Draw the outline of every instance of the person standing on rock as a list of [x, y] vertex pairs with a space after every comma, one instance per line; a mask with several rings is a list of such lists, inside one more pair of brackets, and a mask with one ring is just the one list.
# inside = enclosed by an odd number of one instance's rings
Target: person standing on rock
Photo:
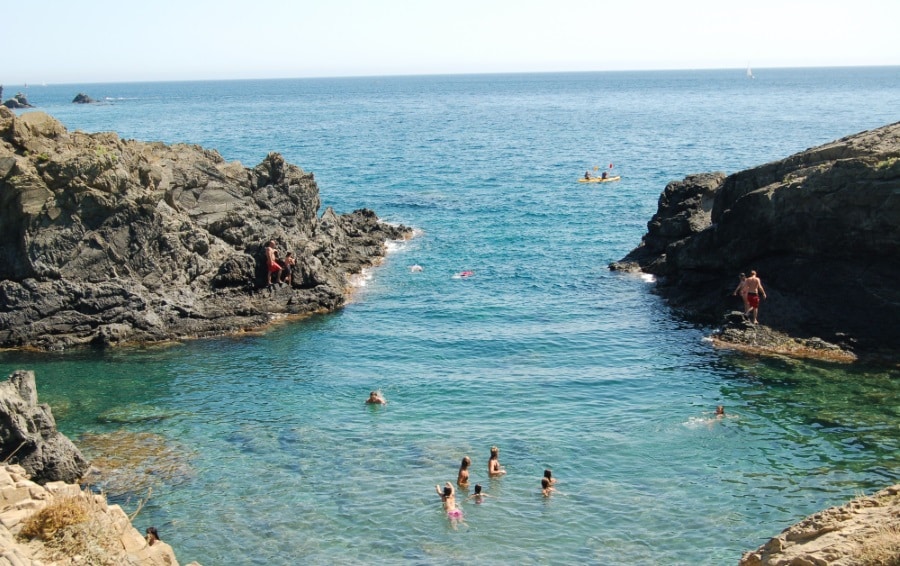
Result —
[[[279, 275], [282, 269], [281, 265], [277, 262], [277, 252], [275, 240], [270, 240], [266, 245], [265, 249], [267, 276], [267, 282], [268, 286], [272, 286], [272, 274], [277, 272]], [[280, 281], [280, 275], [277, 277]]]
[[739, 282], [738, 286], [734, 289], [733, 295], [737, 296], [739, 293], [743, 303], [743, 311], [745, 315], [749, 313], [749, 306], [747, 297], [746, 282], [747, 278], [744, 273], [739, 273]]
[[754, 324], [758, 324], [758, 309], [760, 302], [760, 298], [766, 298], [766, 293], [761, 282], [754, 269], [744, 283], [744, 288], [746, 292], [749, 309], [746, 314], [752, 314], [752, 320]]

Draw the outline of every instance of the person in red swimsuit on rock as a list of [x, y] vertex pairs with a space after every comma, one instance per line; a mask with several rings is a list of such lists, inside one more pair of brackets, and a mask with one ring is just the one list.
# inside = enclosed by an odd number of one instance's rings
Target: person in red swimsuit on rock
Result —
[[267, 283], [270, 287], [272, 284], [272, 273], [278, 273], [277, 282], [280, 282], [280, 273], [283, 269], [277, 260], [277, 252], [275, 240], [270, 240], [266, 245], [265, 249], [267, 276]]
[[747, 294], [747, 301], [749, 308], [748, 314], [752, 314], [752, 320], [754, 324], [758, 324], [758, 310], [760, 302], [760, 298], [766, 298], [766, 293], [761, 282], [755, 270], [750, 272], [750, 275], [743, 284]]

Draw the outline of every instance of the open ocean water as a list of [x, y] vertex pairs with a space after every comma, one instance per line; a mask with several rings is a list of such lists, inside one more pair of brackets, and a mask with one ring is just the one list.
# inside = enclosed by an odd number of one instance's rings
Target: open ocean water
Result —
[[[757, 69], [755, 81], [740, 70], [406, 77], [27, 86], [28, 99], [73, 130], [117, 132], [122, 138], [199, 144], [253, 167], [271, 150], [316, 175], [323, 202], [341, 212], [370, 207], [386, 220], [416, 227], [419, 237], [397, 245], [342, 311], [276, 327], [264, 335], [188, 342], [178, 346], [55, 353], [0, 352], [3, 376], [20, 367], [36, 371], [40, 400], [51, 405], [61, 430], [83, 447], [105, 446], [138, 472], [107, 485], [112, 500], [132, 513], [151, 486], [153, 494], [133, 522], [141, 530], [154, 524], [184, 564], [195, 559], [206, 566], [322, 564], [469, 564], [728, 565], [807, 514], [900, 481], [900, 377], [897, 370], [764, 358], [712, 349], [703, 339], [710, 331], [679, 320], [640, 277], [608, 272], [606, 265], [637, 246], [666, 182], [715, 169], [730, 173], [900, 119], [900, 67], [885, 68]], [[480, 505], [462, 501], [465, 525], [451, 527], [433, 487], [453, 480], [464, 455], [472, 457], [471, 478], [493, 496]], [[586, 169], [612, 165], [622, 181], [599, 186], [575, 183]], [[490, 446], [499, 445], [506, 477], [485, 477]], [[559, 478], [558, 493], [543, 499], [539, 479], [547, 467]], [[362, 403], [371, 389], [380, 389], [390, 402], [383, 408]], [[79, 91], [102, 101], [94, 106], [70, 103]], [[710, 419], [715, 405], [724, 404], [729, 418]], [[762, 305], [762, 323], [779, 316]], [[6, 84], [7, 97], [25, 88]]]

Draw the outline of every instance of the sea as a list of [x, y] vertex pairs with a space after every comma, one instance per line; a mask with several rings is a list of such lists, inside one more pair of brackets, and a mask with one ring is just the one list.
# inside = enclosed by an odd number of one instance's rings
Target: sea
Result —
[[[365, 272], [347, 306], [334, 313], [274, 324], [265, 332], [167, 345], [43, 353], [2, 351], [0, 373], [24, 368], [36, 372], [39, 399], [51, 406], [59, 428], [107, 471], [94, 485], [131, 515], [138, 530], [155, 525], [181, 561], [215, 565], [363, 564], [471, 564], [728, 565], [809, 514], [900, 482], [900, 371], [894, 366], [841, 365], [716, 350], [706, 338], [715, 329], [688, 321], [655, 296], [652, 278], [609, 271], [608, 266], [638, 245], [666, 184], [694, 173], [742, 171], [851, 134], [900, 121], [900, 67], [769, 69], [707, 70], [383, 77], [5, 86], [6, 98], [18, 91], [71, 130], [117, 133], [121, 138], [201, 145], [252, 168], [273, 151], [315, 175], [323, 204], [341, 213], [369, 207], [383, 220], [415, 228], [415, 239], [391, 243], [384, 263]], [[457, 491], [463, 521], [448, 520], [434, 486], [454, 481], [464, 456], [472, 458], [470, 488]], [[499, 446], [504, 477], [486, 477], [490, 447]], [[579, 184], [585, 171], [622, 175], [617, 183]], [[546, 468], [558, 479], [555, 492], [544, 498], [539, 480]], [[389, 400], [383, 407], [363, 403], [373, 389]], [[480, 503], [468, 498], [477, 482], [489, 496]], [[761, 322], [777, 322], [778, 313], [762, 305]], [[96, 104], [72, 104], [79, 92], [98, 100]], [[724, 405], [727, 416], [714, 419], [715, 406]]]

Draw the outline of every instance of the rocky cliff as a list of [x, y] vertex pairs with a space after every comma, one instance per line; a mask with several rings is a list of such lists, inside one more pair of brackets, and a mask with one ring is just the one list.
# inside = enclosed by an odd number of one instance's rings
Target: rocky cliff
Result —
[[[216, 152], [192, 145], [149, 143], [121, 139], [114, 133], [69, 132], [56, 120], [40, 111], [18, 115], [0, 107], [0, 347], [64, 348], [76, 345], [155, 341], [231, 333], [264, 325], [276, 314], [302, 314], [335, 310], [345, 304], [349, 276], [381, 260], [386, 240], [409, 237], [411, 230], [382, 223], [369, 209], [338, 216], [330, 207], [319, 216], [320, 198], [313, 176], [272, 153], [253, 169], [225, 160]], [[293, 251], [298, 262], [291, 287], [267, 288], [262, 250], [268, 240], [274, 240], [282, 254]]]
[[900, 261], [900, 126], [898, 122], [798, 153], [785, 159], [726, 176], [720, 173], [693, 175], [668, 185], [660, 197], [657, 210], [639, 247], [609, 267], [615, 270], [638, 270], [657, 275], [657, 291], [677, 309], [706, 322], [718, 321], [727, 310], [740, 309], [740, 300], [732, 296], [740, 272], [758, 271], [769, 297], [760, 307], [760, 322], [799, 337], [818, 336], [860, 350], [897, 347], [900, 342]]

